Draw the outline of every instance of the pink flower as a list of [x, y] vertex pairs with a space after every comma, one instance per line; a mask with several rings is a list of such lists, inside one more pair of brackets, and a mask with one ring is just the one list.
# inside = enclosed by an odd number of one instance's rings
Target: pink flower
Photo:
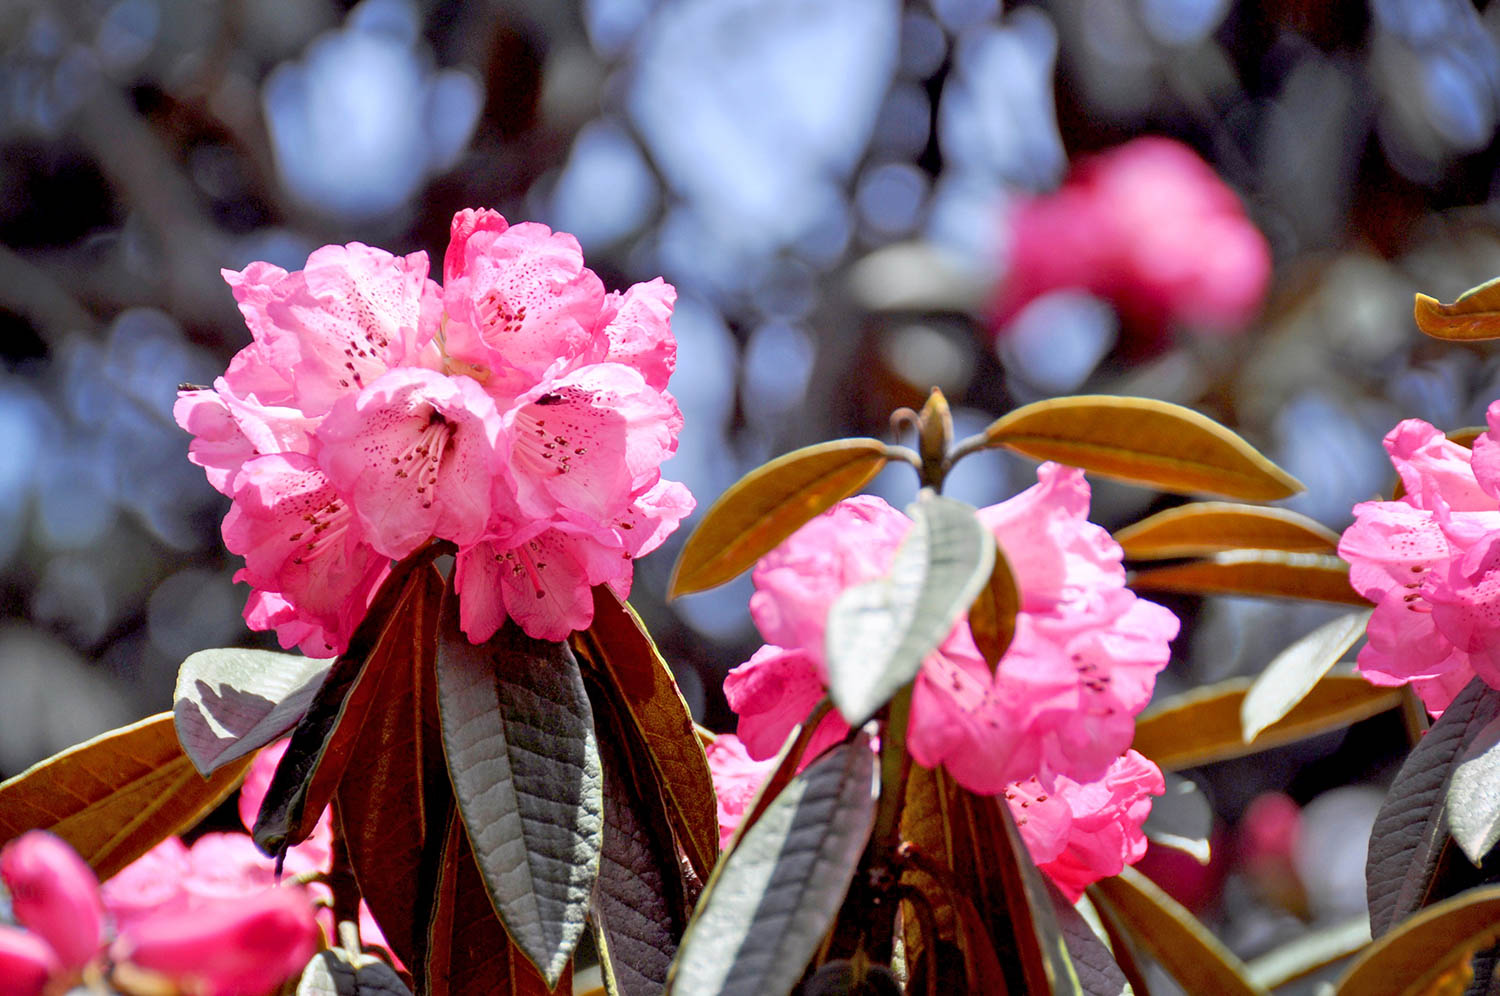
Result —
[[49, 980], [60, 971], [56, 954], [48, 943], [37, 935], [15, 927], [0, 924], [0, 996], [42, 996]]
[[319, 932], [308, 896], [301, 888], [272, 888], [249, 896], [208, 902], [190, 911], [165, 913], [125, 926], [111, 947], [112, 958], [167, 977], [206, 996], [237, 996], [268, 992], [301, 971], [317, 949]]
[[9, 891], [15, 920], [49, 945], [63, 969], [77, 970], [93, 959], [102, 944], [103, 912], [95, 874], [73, 849], [56, 836], [42, 831], [30, 831], [0, 849], [0, 877]]
[[717, 797], [718, 817], [722, 847], [727, 847], [760, 787], [774, 768], [774, 761], [752, 759], [739, 739], [734, 734], [718, 734], [706, 751]]
[[1351, 585], [1376, 606], [1367, 629], [1367, 643], [1358, 656], [1360, 671], [1373, 683], [1383, 685], [1411, 684], [1435, 717], [1476, 674], [1493, 687], [1500, 687], [1500, 653], [1494, 649], [1500, 628], [1500, 573], [1497, 569], [1496, 540], [1500, 534], [1500, 467], [1495, 464], [1500, 426], [1500, 401], [1488, 410], [1489, 429], [1475, 441], [1473, 452], [1447, 440], [1437, 429], [1419, 420], [1404, 420], [1385, 437], [1385, 445], [1407, 491], [1400, 500], [1366, 502], [1354, 507], [1355, 521], [1342, 536], [1338, 553], [1350, 563]]
[[[973, 791], [991, 795], [1031, 776], [1065, 775], [1084, 781], [1100, 778], [1130, 745], [1136, 716], [1145, 706], [1179, 624], [1169, 611], [1126, 590], [1120, 549], [1103, 529], [1087, 521], [1089, 490], [1080, 470], [1044, 463], [1036, 486], [978, 514], [1006, 552], [1023, 598], [1013, 642], [993, 673], [978, 651], [963, 620], [921, 667], [914, 690], [907, 746], [915, 760], [927, 767], [945, 766], [958, 782]], [[841, 503], [806, 525], [756, 566], [751, 612], [769, 645], [728, 675], [723, 689], [731, 706], [740, 715], [739, 734], [752, 757], [769, 757], [826, 691], [824, 632], [829, 607], [844, 588], [884, 573], [911, 521], [876, 497], [858, 497]], [[832, 715], [814, 737], [819, 747], [840, 737], [847, 728]]]
[[281, 643], [320, 656], [341, 653], [391, 564], [435, 538], [458, 545], [464, 631], [482, 641], [511, 616], [535, 638], [560, 639], [592, 619], [591, 584], [629, 591], [633, 560], [658, 546], [694, 505], [685, 488], [660, 479], [660, 464], [674, 452], [683, 419], [665, 386], [676, 361], [670, 319], [675, 292], [659, 280], [607, 295], [572, 237], [534, 224], [509, 225], [494, 211], [465, 211], [454, 217], [442, 288], [428, 278], [425, 254], [399, 257], [355, 243], [316, 250], [303, 270], [289, 273], [263, 262], [226, 274], [253, 338], [211, 388], [182, 391], [174, 415], [194, 437], [189, 456], [234, 503], [223, 527], [227, 547], [247, 560], [237, 578], [252, 585], [244, 616], [254, 628], [275, 628]]
[[1081, 161], [1060, 190], [1019, 204], [1011, 218], [1010, 263], [996, 313], [1002, 324], [1039, 295], [1065, 288], [1080, 289], [1112, 301], [1123, 318], [1141, 334], [1153, 338], [1172, 325], [1183, 324], [1211, 331], [1235, 331], [1245, 326], [1258, 311], [1269, 282], [1271, 263], [1267, 241], [1248, 219], [1237, 197], [1190, 148], [1170, 139], [1146, 136]]

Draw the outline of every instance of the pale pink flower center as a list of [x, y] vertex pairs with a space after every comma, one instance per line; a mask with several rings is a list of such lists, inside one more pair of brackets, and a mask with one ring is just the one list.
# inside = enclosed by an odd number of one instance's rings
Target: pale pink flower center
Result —
[[301, 551], [292, 556], [292, 562], [301, 565], [318, 559], [330, 550], [338, 547], [340, 541], [354, 521], [352, 509], [342, 499], [335, 497], [322, 507], [302, 514], [301, 521], [306, 524], [288, 537], [289, 542], [302, 544]]
[[541, 545], [533, 539], [521, 547], [503, 550], [495, 555], [495, 559], [501, 566], [501, 570], [509, 570], [513, 577], [519, 578], [524, 576], [530, 581], [537, 599], [543, 599], [546, 593], [540, 572], [547, 568], [547, 563], [536, 558], [542, 555]]
[[486, 333], [513, 334], [522, 331], [526, 316], [526, 305], [519, 305], [512, 308], [498, 289], [492, 289], [483, 295], [476, 304], [476, 317]]
[[561, 403], [564, 399], [559, 395], [547, 394], [518, 411], [515, 419], [516, 435], [512, 457], [515, 465], [535, 477], [561, 476], [569, 471], [571, 458], [586, 456], [587, 448], [556, 430], [567, 426], [548, 425], [549, 419], [533, 410]]
[[423, 496], [422, 507], [429, 508], [433, 505], [431, 489], [435, 489], [445, 452], [456, 434], [459, 426], [450, 422], [434, 408], [430, 413], [428, 423], [405, 450], [390, 458], [396, 480], [412, 478], [416, 481], [415, 493]]

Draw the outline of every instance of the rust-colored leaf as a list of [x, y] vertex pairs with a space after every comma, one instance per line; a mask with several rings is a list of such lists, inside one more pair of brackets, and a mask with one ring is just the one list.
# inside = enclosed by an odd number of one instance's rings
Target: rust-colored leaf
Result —
[[1341, 978], [1336, 991], [1340, 996], [1461, 996], [1473, 976], [1468, 962], [1476, 952], [1493, 944], [1500, 935], [1500, 886], [1491, 885], [1469, 890], [1417, 912], [1375, 941]]
[[0, 842], [32, 829], [50, 830], [68, 842], [103, 880], [109, 878], [164, 839], [194, 826], [237, 786], [253, 758], [249, 755], [220, 767], [208, 780], [201, 777], [178, 743], [171, 712], [165, 712], [78, 744], [0, 783]]
[[1449, 341], [1480, 341], [1500, 338], [1500, 278], [1495, 278], [1467, 291], [1450, 304], [1443, 304], [1428, 295], [1418, 293], [1415, 297], [1414, 316], [1419, 329], [1428, 336]]
[[1148, 879], [1127, 866], [1120, 875], [1101, 880], [1090, 887], [1089, 893], [1096, 905], [1107, 905], [1142, 946], [1190, 993], [1212, 993], [1218, 996], [1266, 996], [1267, 991], [1251, 982], [1246, 967], [1195, 917]]
[[887, 463], [887, 445], [874, 438], [854, 438], [816, 444], [783, 455], [750, 472], [728, 490], [709, 509], [681, 551], [669, 585], [669, 598], [717, 586], [736, 577], [819, 513], [859, 490]]
[[697, 876], [706, 880], [718, 857], [718, 821], [715, 794], [703, 744], [670, 669], [634, 611], [603, 584], [594, 588], [594, 620], [588, 629], [574, 635], [574, 648], [616, 689], [629, 714], [629, 720], [646, 747], [656, 771], [670, 819]]
[[1269, 550], [1236, 550], [1219, 554], [1211, 558], [1178, 565], [1135, 571], [1128, 582], [1137, 591], [1167, 591], [1192, 594], [1228, 594], [1310, 600], [1367, 607], [1369, 603], [1350, 586], [1347, 564], [1335, 556], [1307, 553], [1287, 553]]
[[1100, 395], [1086, 395], [1051, 399], [1023, 406], [994, 421], [985, 432], [987, 446], [1006, 448], [1040, 460], [1053, 460], [1102, 475], [1175, 493], [1216, 495], [1245, 500], [1262, 501], [1283, 498], [1304, 490], [1304, 486], [1232, 431], [1204, 415], [1184, 406], [1147, 398]]
[[992, 669], [997, 666], [1014, 637], [1016, 617], [1020, 607], [1020, 594], [1014, 575], [1002, 549], [997, 547], [995, 561], [990, 578], [970, 608], [968, 619], [975, 644]]
[[445, 834], [447, 810], [451, 796], [439, 730], [433, 666], [438, 606], [444, 582], [438, 571], [430, 567], [415, 579], [370, 660], [371, 699], [379, 704], [356, 731], [349, 753], [355, 762], [347, 765], [335, 791], [335, 809], [360, 889], [393, 952], [408, 966], [424, 964], [427, 918]]
[[1339, 728], [1402, 705], [1402, 689], [1376, 687], [1353, 673], [1328, 674], [1286, 715], [1260, 732], [1250, 743], [1244, 742], [1241, 715], [1243, 700], [1253, 682], [1252, 678], [1236, 678], [1195, 689], [1154, 705], [1138, 719], [1133, 747], [1166, 770], [1177, 770], [1255, 753]]
[[1163, 511], [1117, 531], [1114, 536], [1129, 559], [1148, 560], [1206, 555], [1240, 549], [1272, 550], [1296, 553], [1332, 553], [1337, 547], [1340, 536], [1314, 520], [1286, 509], [1225, 502], [1196, 502]]

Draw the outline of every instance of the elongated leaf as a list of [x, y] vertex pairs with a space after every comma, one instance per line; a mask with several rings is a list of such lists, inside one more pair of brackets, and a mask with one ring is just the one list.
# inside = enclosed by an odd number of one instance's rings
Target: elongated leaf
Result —
[[1194, 857], [1200, 864], [1207, 865], [1211, 859], [1210, 840], [1214, 819], [1212, 809], [1206, 797], [1194, 782], [1168, 771], [1165, 775], [1165, 793], [1153, 801], [1151, 811], [1141, 828], [1152, 843], [1182, 851]]
[[1052, 883], [1048, 882], [1048, 889], [1057, 921], [1068, 951], [1072, 958], [1075, 974], [1082, 992], [1088, 996], [1119, 996], [1130, 991], [1129, 983], [1108, 948], [1074, 906]]
[[1367, 856], [1366, 877], [1372, 936], [1379, 938], [1430, 900], [1447, 838], [1446, 797], [1453, 770], [1476, 735], [1500, 716], [1500, 696], [1476, 677], [1460, 692], [1406, 758], [1389, 789], [1372, 829]]
[[230, 648], [200, 651], [186, 658], [178, 673], [173, 712], [178, 739], [200, 773], [206, 777], [222, 765], [246, 755], [281, 737], [304, 716], [333, 661], [257, 650]]
[[390, 965], [373, 955], [353, 954], [338, 948], [316, 954], [304, 970], [296, 990], [296, 996], [411, 996], [410, 991]]
[[1003, 552], [997, 547], [994, 564], [990, 577], [970, 608], [968, 618], [972, 636], [978, 649], [992, 669], [997, 666], [1014, 637], [1016, 617], [1020, 607], [1020, 594], [1015, 577]]
[[882, 469], [887, 461], [885, 444], [873, 438], [854, 438], [815, 444], [778, 457], [744, 476], [718, 499], [705, 515], [680, 553], [669, 584], [669, 598], [717, 586], [742, 573], [812, 518], [860, 489]]
[[829, 612], [826, 629], [827, 664], [830, 697], [851, 727], [865, 722], [901, 688], [914, 679], [922, 661], [946, 637], [958, 618], [968, 609], [991, 576], [996, 552], [995, 542], [968, 505], [934, 495], [913, 503], [913, 525], [897, 551], [888, 576], [848, 588], [838, 596]]
[[1167, 770], [1178, 770], [1241, 756], [1276, 747], [1345, 726], [1401, 705], [1401, 689], [1376, 687], [1354, 674], [1336, 673], [1325, 676], [1300, 703], [1247, 744], [1243, 739], [1240, 712], [1251, 683], [1249, 678], [1236, 678], [1206, 686], [1169, 698], [1151, 708], [1138, 719], [1133, 747]]
[[718, 857], [718, 827], [716, 798], [703, 744], [671, 671], [633, 610], [604, 585], [594, 587], [594, 617], [589, 629], [574, 635], [573, 647], [618, 690], [623, 708], [649, 756], [668, 806], [667, 814], [698, 877], [706, 880]]
[[247, 757], [222, 765], [208, 780], [200, 776], [178, 742], [171, 713], [162, 713], [73, 746], [0, 783], [0, 841], [7, 841], [31, 829], [49, 830], [68, 842], [103, 880], [110, 877], [163, 840], [195, 825], [237, 787], [251, 759]]
[[1103, 475], [1176, 493], [1220, 495], [1231, 498], [1260, 501], [1284, 498], [1303, 490], [1303, 485], [1254, 449], [1238, 435], [1204, 415], [1180, 405], [1146, 398], [1088, 395], [1046, 400], [1023, 406], [996, 420], [986, 430], [987, 445], [1004, 447], [1040, 460], [1053, 460]]
[[852, 742], [833, 749], [792, 780], [716, 870], [683, 939], [667, 991], [685, 996], [714, 993], [724, 996], [784, 996], [797, 982], [844, 898], [873, 826], [875, 811], [875, 760], [866, 734], [857, 733]]
[[428, 916], [445, 834], [451, 795], [439, 732], [434, 667], [438, 612], [444, 582], [438, 571], [429, 567], [410, 588], [393, 622], [370, 659], [371, 700], [378, 704], [356, 730], [348, 764], [335, 791], [335, 814], [361, 892], [393, 952], [409, 967], [424, 964]]
[[425, 996], [564, 996], [572, 992], [571, 965], [567, 965], [552, 989], [512, 941], [496, 915], [457, 809], [451, 810], [428, 933]]
[[1364, 633], [1372, 611], [1367, 609], [1342, 616], [1318, 628], [1295, 642], [1278, 654], [1255, 680], [1240, 706], [1244, 741], [1251, 742], [1265, 729], [1282, 718], [1303, 699]]
[[1114, 536], [1129, 559], [1160, 559], [1207, 555], [1239, 549], [1256, 549], [1289, 552], [1331, 553], [1336, 550], [1340, 536], [1314, 520], [1286, 509], [1222, 502], [1194, 502], [1163, 511], [1117, 531]]
[[654, 996], [663, 992], [688, 912], [672, 830], [650, 761], [634, 748], [634, 740], [620, 727], [629, 719], [614, 715], [610, 692], [591, 683], [590, 692], [599, 726], [604, 783], [604, 819], [603, 848], [591, 922], [607, 989], [616, 996]]
[[1251, 982], [1244, 964], [1190, 913], [1143, 875], [1128, 867], [1119, 875], [1101, 880], [1089, 889], [1096, 906], [1101, 900], [1109, 905], [1137, 941], [1190, 993], [1212, 993], [1218, 996], [1263, 996], [1267, 991]]
[[1437, 992], [1461, 992], [1471, 978], [1468, 959], [1500, 938], [1500, 886], [1489, 886], [1468, 891], [1434, 905], [1395, 925], [1389, 932], [1377, 939], [1340, 980], [1336, 992], [1353, 996], [1409, 996]]
[[1362, 914], [1301, 936], [1248, 962], [1247, 966], [1251, 979], [1257, 984], [1269, 989], [1273, 989], [1306, 976], [1357, 953], [1371, 942], [1368, 918]]
[[1443, 304], [1431, 297], [1420, 293], [1415, 296], [1414, 316], [1419, 329], [1428, 336], [1449, 341], [1477, 341], [1500, 338], [1500, 278], [1496, 278], [1471, 289], [1458, 297], [1452, 304]]
[[1473, 733], [1455, 765], [1447, 794], [1447, 810], [1450, 833], [1470, 861], [1477, 865], [1500, 839], [1500, 716], [1485, 724]]
[[486, 645], [473, 646], [459, 629], [457, 596], [450, 589], [445, 593], [436, 670], [442, 734], [453, 788], [484, 883], [510, 937], [552, 986], [557, 984], [582, 933], [599, 866], [602, 837], [602, 774], [591, 710], [577, 661], [566, 644], [532, 640], [510, 621]]
[[1369, 603], [1350, 587], [1347, 564], [1336, 557], [1316, 554], [1255, 550], [1238, 550], [1216, 555], [1209, 559], [1178, 565], [1135, 571], [1128, 584], [1137, 591], [1168, 591], [1193, 594], [1229, 594], [1322, 601], [1366, 607]]

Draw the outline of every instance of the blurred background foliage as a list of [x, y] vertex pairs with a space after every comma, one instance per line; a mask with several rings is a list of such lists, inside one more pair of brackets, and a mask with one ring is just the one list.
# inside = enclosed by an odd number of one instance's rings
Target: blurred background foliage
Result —
[[[453, 211], [480, 205], [575, 233], [611, 288], [660, 274], [679, 287], [677, 396], [688, 420], [667, 476], [686, 481], [704, 507], [745, 470], [790, 447], [842, 434], [888, 435], [888, 413], [941, 385], [969, 432], [1021, 401], [1080, 391], [1136, 392], [1194, 405], [1240, 430], [1310, 486], [1288, 505], [1342, 529], [1352, 506], [1391, 485], [1379, 437], [1403, 416], [1450, 428], [1478, 423], [1500, 386], [1494, 351], [1421, 342], [1409, 314], [1414, 289], [1447, 298], [1500, 272], [1500, 3], [1433, 0], [908, 0], [362, 0], [7, 0], [0, 13], [0, 775], [167, 704], [178, 663], [201, 647], [270, 643], [243, 628], [233, 563], [217, 539], [224, 504], [190, 463], [169, 411], [178, 382], [208, 383], [249, 336], [217, 271], [261, 258], [294, 269], [320, 244], [357, 240], [440, 259]], [[1192, 148], [1230, 188], [1269, 246], [1270, 284], [1253, 286], [1248, 317], [1221, 324], [1179, 311], [1133, 307], [1093, 285], [1014, 297], [1027, 205], [1063, 185], [1072, 166], [1142, 135], [1169, 136]], [[1306, 810], [1266, 807], [1227, 883], [1223, 863], [1193, 874], [1236, 949], [1252, 955], [1298, 923], [1362, 910], [1362, 857], [1332, 847], [1366, 824], [1406, 741], [1389, 716], [1342, 733], [1200, 773], [1224, 828], [1238, 826], [1255, 796], [1281, 786]], [[675, 544], [639, 565], [635, 596], [703, 720], [728, 725], [718, 682], [758, 644], [747, 615], [748, 579], [667, 607], [661, 599]], [[1336, 610], [1233, 599], [1173, 601], [1187, 624], [1162, 693], [1256, 669]], [[974, 458], [951, 478], [951, 495], [989, 505], [1032, 481], [1030, 465], [994, 452]], [[1165, 503], [1144, 491], [1098, 483], [1094, 518], [1113, 528]], [[1167, 182], [1119, 195], [1144, 230], [1171, 219], [1181, 197]], [[1211, 265], [1227, 258], [1213, 226], [1185, 224], [1162, 253]], [[1041, 254], [1088, 253], [1101, 236], [1085, 211], [1076, 231], [1040, 230]], [[906, 467], [889, 468], [874, 488], [902, 505], [915, 486]], [[1231, 267], [1208, 284], [1251, 278]]]

